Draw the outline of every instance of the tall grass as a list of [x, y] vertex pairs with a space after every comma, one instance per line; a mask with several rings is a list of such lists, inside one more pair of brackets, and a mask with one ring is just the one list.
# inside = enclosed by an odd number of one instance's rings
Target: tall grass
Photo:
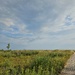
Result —
[[48, 50], [43, 50], [45, 51], [39, 50], [40, 51], [32, 50], [33, 51], [27, 50], [29, 51], [25, 50], [20, 50], [10, 51], [12, 50], [8, 51], [10, 50], [6, 51], [2, 50], [1, 52], [0, 50], [0, 75], [59, 75], [59, 74], [64, 67], [65, 64], [67, 60], [73, 53], [73, 51], [67, 50], [61, 51], [63, 50], [52, 50], [54, 51]]

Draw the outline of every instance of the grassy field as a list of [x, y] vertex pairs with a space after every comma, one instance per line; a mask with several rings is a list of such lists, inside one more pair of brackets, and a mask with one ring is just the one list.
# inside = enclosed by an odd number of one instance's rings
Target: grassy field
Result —
[[64, 66], [66, 62], [73, 53], [73, 51], [69, 50], [0, 50], [0, 75], [59, 75], [59, 74], [64, 67]]

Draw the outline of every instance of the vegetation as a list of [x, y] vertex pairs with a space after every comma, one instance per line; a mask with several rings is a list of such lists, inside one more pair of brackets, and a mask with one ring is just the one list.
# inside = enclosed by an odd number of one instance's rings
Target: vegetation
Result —
[[0, 75], [59, 75], [59, 74], [64, 67], [65, 64], [67, 60], [73, 53], [73, 51], [69, 50], [5, 50], [7, 51], [3, 50], [0, 50]]
[[8, 50], [10, 47], [10, 43], [8, 43], [7, 48]]

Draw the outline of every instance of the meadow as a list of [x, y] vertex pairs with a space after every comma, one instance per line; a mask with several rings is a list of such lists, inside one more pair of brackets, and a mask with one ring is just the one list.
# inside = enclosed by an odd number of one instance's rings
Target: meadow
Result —
[[0, 50], [0, 75], [59, 75], [61, 71], [64, 67], [66, 63], [66, 62], [74, 52], [71, 50]]

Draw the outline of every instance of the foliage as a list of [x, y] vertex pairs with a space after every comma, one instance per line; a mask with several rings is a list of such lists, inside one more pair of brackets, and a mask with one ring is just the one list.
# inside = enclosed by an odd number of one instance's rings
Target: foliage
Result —
[[10, 47], [10, 43], [8, 43], [7, 48], [8, 50]]
[[69, 50], [52, 50], [54, 51], [50, 50], [5, 50], [7, 51], [3, 50], [0, 50], [0, 75], [59, 75], [59, 74], [64, 67], [65, 64], [67, 60], [73, 53], [73, 51]]

